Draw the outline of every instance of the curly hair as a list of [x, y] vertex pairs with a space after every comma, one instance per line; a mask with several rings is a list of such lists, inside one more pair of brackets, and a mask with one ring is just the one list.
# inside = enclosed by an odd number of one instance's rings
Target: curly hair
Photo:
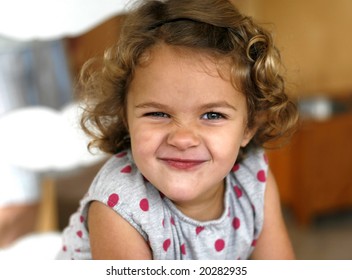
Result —
[[285, 92], [285, 83], [281, 73], [281, 61], [279, 52], [274, 44], [270, 33], [257, 24], [249, 17], [242, 15], [229, 0], [144, 0], [133, 10], [129, 13], [124, 23], [119, 40], [116, 45], [106, 51], [102, 60], [102, 64], [97, 65], [89, 61], [82, 70], [81, 80], [83, 88], [83, 99], [86, 107], [81, 122], [83, 129], [94, 139], [89, 143], [89, 148], [96, 147], [107, 153], [114, 153], [130, 146], [128, 139], [128, 130], [126, 116], [126, 101], [130, 83], [133, 78], [135, 68], [140, 64], [144, 54], [157, 44], [162, 43], [169, 45], [188, 48], [198, 51], [204, 51], [210, 54], [215, 58], [226, 58], [230, 63], [231, 83], [245, 95], [248, 108], [247, 128], [256, 128], [256, 133], [245, 149], [241, 149], [239, 159], [243, 157], [248, 149], [254, 146], [265, 147], [265, 144], [284, 136], [290, 136], [294, 130], [298, 116], [295, 104], [290, 100]]

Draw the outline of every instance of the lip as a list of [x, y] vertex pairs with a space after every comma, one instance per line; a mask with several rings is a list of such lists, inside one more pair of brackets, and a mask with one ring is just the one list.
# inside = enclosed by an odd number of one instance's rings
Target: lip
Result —
[[204, 163], [208, 161], [206, 160], [201, 160], [189, 159], [169, 158], [159, 158], [159, 160], [160, 160], [166, 164], [166, 165], [175, 169], [182, 170], [191, 170], [195, 169], [200, 166]]

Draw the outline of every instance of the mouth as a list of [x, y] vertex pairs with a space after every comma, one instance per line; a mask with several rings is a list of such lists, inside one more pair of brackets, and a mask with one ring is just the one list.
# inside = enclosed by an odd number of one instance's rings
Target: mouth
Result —
[[158, 160], [160, 160], [168, 166], [179, 170], [191, 170], [195, 169], [208, 161], [206, 160], [200, 160], [188, 159], [168, 158], [161, 158]]

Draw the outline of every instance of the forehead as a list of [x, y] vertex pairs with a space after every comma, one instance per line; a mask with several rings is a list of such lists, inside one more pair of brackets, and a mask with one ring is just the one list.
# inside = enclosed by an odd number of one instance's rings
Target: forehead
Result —
[[215, 66], [219, 71], [224, 72], [228, 71], [230, 68], [230, 59], [224, 55], [221, 55], [212, 51], [204, 49], [196, 49], [184, 46], [168, 45], [164, 43], [159, 43], [154, 46], [143, 53], [140, 59], [138, 64], [141, 66], [145, 66], [160, 55], [160, 53], [167, 56], [184, 60], [184, 61], [196, 63], [200, 66], [206, 67], [205, 69], [210, 65], [212, 69]]
[[[193, 49], [188, 47], [167, 45], [163, 43], [160, 43], [143, 53], [139, 60], [135, 70], [135, 74], [132, 80], [137, 77], [140, 78], [139, 72], [143, 72], [143, 75], [157, 72], [160, 78], [168, 75], [171, 70], [180, 74], [193, 71], [194, 75], [199, 74], [204, 74], [213, 77], [219, 77], [235, 85], [230, 75], [231, 69], [230, 58], [216, 54], [206, 50]], [[174, 77], [169, 76], [167, 80], [169, 80]], [[161, 83], [164, 80], [158, 79]]]
[[198, 104], [217, 103], [224, 101], [230, 103], [235, 107], [245, 107], [245, 99], [243, 94], [236, 90], [229, 77], [229, 62], [219, 60], [205, 52], [196, 52], [195, 50], [177, 47], [172, 47], [165, 45], [161, 45], [150, 50], [143, 58], [140, 65], [136, 67], [134, 75], [129, 88], [128, 99], [128, 103], [136, 103], [151, 101], [165, 103], [181, 104], [184, 108], [188, 107], [193, 108]]

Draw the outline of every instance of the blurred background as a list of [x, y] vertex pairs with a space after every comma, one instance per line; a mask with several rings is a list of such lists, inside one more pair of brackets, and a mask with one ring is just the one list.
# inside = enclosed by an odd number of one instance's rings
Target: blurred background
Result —
[[[60, 1], [62, 7], [55, 1], [26, 1], [16, 0], [1, 12], [8, 15], [0, 24], [0, 136], [0, 151], [3, 156], [0, 162], [0, 248], [0, 255], [5, 257], [29, 254], [22, 248], [33, 248], [31, 241], [43, 245], [50, 243], [46, 249], [56, 246], [60, 247], [59, 232], [67, 225], [69, 217], [78, 207], [78, 203], [106, 158], [101, 155], [89, 155], [85, 149], [87, 140], [78, 129], [79, 108], [75, 102], [74, 93], [75, 81], [84, 62], [91, 57], [101, 55], [103, 51], [117, 40], [129, 1]], [[296, 99], [301, 113], [300, 128], [290, 143], [276, 150], [268, 150], [270, 164], [278, 183], [285, 217], [294, 248], [298, 259], [352, 259], [352, 78], [352, 38], [349, 34], [352, 27], [352, 2], [348, 0], [331, 1], [327, 0], [232, 0], [241, 10], [271, 31], [284, 61], [288, 93]], [[28, 19], [16, 10], [20, 2], [26, 2]], [[37, 258], [52, 257], [52, 252], [46, 252], [37, 249]]]

